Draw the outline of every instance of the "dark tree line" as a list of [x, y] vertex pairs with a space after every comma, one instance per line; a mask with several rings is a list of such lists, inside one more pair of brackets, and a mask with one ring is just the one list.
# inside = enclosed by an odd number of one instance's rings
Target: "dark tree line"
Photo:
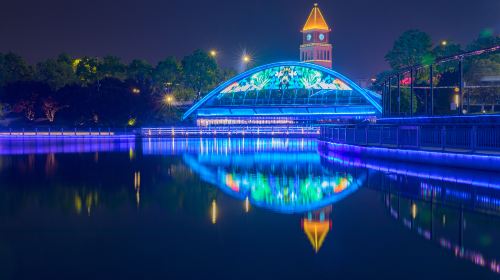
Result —
[[184, 105], [185, 106], [234, 73], [219, 68], [215, 60], [203, 51], [198, 50], [180, 60], [170, 56], [153, 66], [144, 60], [133, 60], [129, 63], [125, 63], [115, 56], [75, 58], [65, 54], [40, 62], [35, 65], [30, 65], [21, 57], [13, 53], [0, 54], [0, 124], [12, 126], [20, 125], [25, 126], [51, 125], [74, 126], [110, 126], [114, 127], [159, 124], [163, 124], [177, 121]]

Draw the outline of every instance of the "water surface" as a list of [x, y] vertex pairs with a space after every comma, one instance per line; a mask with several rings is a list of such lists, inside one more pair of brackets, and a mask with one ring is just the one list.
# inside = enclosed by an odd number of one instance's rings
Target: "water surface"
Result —
[[450, 169], [356, 158], [324, 151], [315, 140], [301, 139], [223, 139], [132, 139], [0, 141], [0, 279], [75, 279], [157, 278], [173, 279], [196, 278], [242, 279], [344, 279], [348, 278], [423, 279], [463, 278], [496, 279], [500, 270], [500, 196], [498, 175], [479, 171]]

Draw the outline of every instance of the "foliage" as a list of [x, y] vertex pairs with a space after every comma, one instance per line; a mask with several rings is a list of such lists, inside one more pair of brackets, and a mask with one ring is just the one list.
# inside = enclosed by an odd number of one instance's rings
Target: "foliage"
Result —
[[[392, 69], [379, 73], [372, 89], [382, 91], [382, 82], [386, 81], [388, 77], [411, 66], [422, 65], [434, 65], [433, 83], [434, 89], [434, 113], [439, 114], [452, 114], [457, 112], [450, 109], [450, 103], [454, 102], [456, 90], [460, 83], [459, 76], [458, 60], [447, 61], [433, 64], [436, 60], [456, 55], [464, 52], [459, 44], [447, 41], [446, 43], [440, 42], [432, 47], [430, 36], [417, 30], [410, 30], [403, 33], [395, 42], [393, 47], [385, 57]], [[483, 55], [467, 57], [463, 59], [463, 83], [469, 87], [464, 92], [464, 100], [471, 101], [471, 104], [496, 104], [498, 87], [491, 86], [500, 71], [500, 53], [488, 53]], [[414, 78], [413, 82], [415, 87], [413, 105], [414, 113], [425, 113], [425, 94], [430, 95], [430, 74], [429, 67], [423, 67], [414, 73]], [[470, 51], [488, 48], [493, 46], [500, 45], [500, 37], [494, 35], [491, 30], [485, 30], [475, 40], [468, 44], [466, 50]], [[411, 80], [402, 78], [401, 82], [406, 88], [401, 88], [401, 106], [403, 112], [409, 112], [409, 95], [408, 84]], [[484, 111], [488, 111], [487, 107], [482, 109]], [[475, 108], [476, 112], [480, 109]]]
[[41, 62], [36, 65], [36, 80], [43, 82], [48, 84], [52, 89], [57, 90], [69, 84], [76, 83], [78, 82], [78, 78], [73, 70], [72, 61], [70, 57], [62, 53], [57, 59], [48, 59], [45, 61]]
[[495, 36], [492, 30], [489, 29], [485, 29], [479, 34], [478, 38], [469, 44], [466, 49], [470, 51], [487, 48], [495, 46], [500, 45], [500, 36]]
[[180, 63], [176, 61], [176, 59], [172, 57], [169, 57], [164, 60], [160, 61], [155, 68], [153, 72], [153, 85], [155, 93], [160, 93], [167, 92], [171, 91], [174, 87], [178, 86], [182, 75]]
[[[73, 58], [65, 54], [39, 62], [33, 68], [19, 56], [12, 53], [0, 54], [0, 117], [6, 117], [24, 125], [39, 123], [73, 126], [112, 126], [116, 127], [127, 126], [162, 124], [179, 120], [181, 114], [202, 91], [206, 91], [235, 72], [219, 69], [215, 61], [202, 51], [195, 51], [180, 62], [171, 56], [161, 61], [154, 67], [144, 60], [133, 60], [127, 65], [116, 56]], [[165, 100], [166, 95], [173, 97], [166, 107]], [[188, 68], [187, 72], [183, 72], [183, 64]]]
[[193, 89], [184, 87], [176, 87], [172, 92], [173, 95], [176, 101], [191, 101], [195, 99], [197, 95], [197, 94]]
[[[432, 45], [430, 36], [426, 33], [416, 30], [408, 30], [401, 35], [395, 42], [392, 48], [385, 56], [386, 60], [394, 70], [399, 70], [421, 63], [428, 62], [430, 51]], [[423, 60], [427, 58], [427, 61]]]
[[218, 68], [215, 60], [206, 53], [200, 50], [196, 50], [194, 53], [183, 58], [182, 65], [184, 76], [183, 82], [185, 86], [190, 88], [196, 91], [199, 98], [202, 91], [207, 91], [209, 87], [214, 85], [217, 81], [218, 72]]
[[49, 122], [54, 122], [56, 113], [60, 110], [67, 106], [60, 105], [52, 96], [48, 96], [48, 97], [42, 99], [42, 109], [45, 116]]
[[98, 72], [100, 72], [102, 77], [107, 78], [113, 77], [114, 78], [121, 80], [125, 80], [127, 76], [127, 69], [126, 65], [121, 62], [120, 58], [119, 58], [115, 56], [107, 56], [103, 57], [102, 61], [98, 66]]
[[151, 82], [152, 78], [153, 68], [149, 63], [143, 60], [134, 59], [128, 66], [127, 69], [127, 78], [142, 86], [146, 86], [147, 85]]
[[80, 59], [76, 65], [76, 74], [79, 80], [82, 84], [83, 85], [87, 86], [96, 82], [99, 80], [100, 76], [97, 71], [99, 64], [99, 62], [97, 58], [89, 57], [82, 57], [84, 58]]
[[10, 108], [9, 108], [8, 104], [4, 103], [0, 103], [0, 119], [1, 119], [10, 112]]
[[447, 42], [447, 44], [443, 45], [444, 44], [439, 44], [432, 49], [432, 53], [434, 57], [438, 59], [439, 58], [449, 57], [463, 52], [460, 45], [458, 44]]
[[28, 65], [26, 63], [23, 58], [18, 55], [11, 53], [4, 54], [0, 53], [0, 86], [4, 86], [10, 83], [14, 83], [15, 82], [24, 80], [28, 80], [32, 77], [33, 73], [33, 69]]

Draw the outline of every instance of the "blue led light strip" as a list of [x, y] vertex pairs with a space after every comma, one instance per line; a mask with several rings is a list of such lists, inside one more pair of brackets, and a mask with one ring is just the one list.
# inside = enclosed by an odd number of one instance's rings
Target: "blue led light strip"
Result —
[[314, 69], [333, 76], [341, 80], [347, 84], [352, 88], [363, 96], [380, 113], [382, 112], [382, 108], [375, 98], [365, 90], [360, 87], [354, 82], [343, 75], [331, 69], [318, 65], [309, 63], [292, 61], [286, 61], [284, 62], [278, 62], [269, 64], [254, 68], [238, 75], [221, 84], [214, 89], [206, 95], [189, 109], [185, 113], [182, 118], [183, 121], [187, 118], [195, 111], [209, 100], [215, 96], [230, 85], [238, 81], [248, 77], [256, 73], [269, 68], [287, 66], [296, 66]]

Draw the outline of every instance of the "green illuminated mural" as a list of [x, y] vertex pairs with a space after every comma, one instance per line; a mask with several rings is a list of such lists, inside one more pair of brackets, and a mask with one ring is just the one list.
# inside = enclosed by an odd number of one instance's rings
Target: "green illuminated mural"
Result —
[[250, 91], [273, 90], [304, 89], [315, 90], [331, 90], [352, 91], [352, 88], [339, 79], [334, 77], [331, 75], [312, 68], [308, 68], [300, 66], [280, 66], [276, 67], [268, 68], [255, 73], [248, 77], [235, 82], [230, 85], [221, 91], [220, 94], [243, 92]]
[[308, 176], [304, 177], [294, 176], [288, 176], [281, 174], [270, 175], [259, 172], [255, 173], [240, 173], [234, 172], [228, 173], [219, 169], [218, 177], [223, 186], [243, 197], [249, 197], [253, 203], [259, 203], [274, 207], [281, 206], [291, 206], [298, 207], [313, 204], [334, 196], [338, 195], [348, 189], [353, 182], [353, 178], [350, 174], [346, 174], [334, 176]]

